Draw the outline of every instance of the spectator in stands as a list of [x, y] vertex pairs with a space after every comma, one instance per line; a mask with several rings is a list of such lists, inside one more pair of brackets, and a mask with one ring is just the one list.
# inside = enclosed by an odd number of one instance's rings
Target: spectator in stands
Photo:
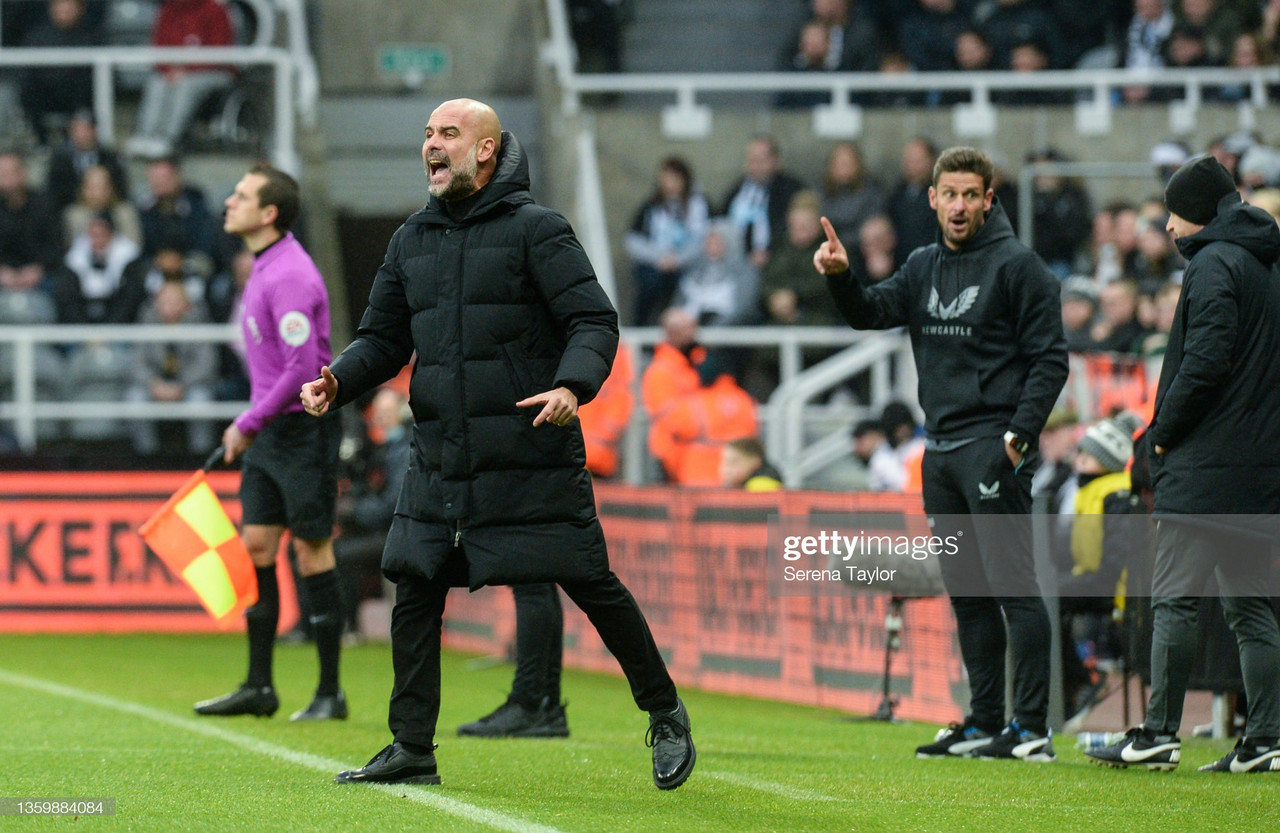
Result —
[[[1041, 433], [1039, 447], [1043, 462], [1032, 477], [1032, 498], [1045, 495], [1048, 502], [1048, 511], [1052, 514], [1060, 515], [1073, 513], [1076, 479], [1073, 464], [1074, 453], [1077, 445], [1076, 437], [1079, 420], [1076, 412], [1063, 408], [1055, 408], [1050, 414]], [[1069, 522], [1066, 528], [1069, 535]]]
[[1175, 140], [1161, 141], [1153, 146], [1149, 154], [1149, 160], [1157, 169], [1157, 179], [1162, 189], [1172, 175], [1191, 155], [1190, 150], [1184, 143]]
[[980, 72], [993, 70], [993, 53], [990, 45], [981, 31], [975, 28], [968, 28], [961, 32], [956, 38], [954, 46], [954, 69], [958, 71]]
[[887, 279], [896, 271], [900, 264], [896, 257], [897, 247], [897, 237], [892, 224], [886, 215], [878, 214], [871, 217], [864, 222], [858, 232], [858, 246], [856, 252], [852, 252], [851, 268], [857, 279], [865, 283], [875, 283]]
[[1099, 297], [1100, 315], [1090, 332], [1093, 340], [1092, 351], [1123, 353], [1134, 353], [1140, 349], [1141, 340], [1145, 333], [1137, 317], [1139, 291], [1137, 283], [1126, 278], [1109, 283], [1101, 289]]
[[869, 491], [902, 491], [905, 479], [905, 474], [900, 460], [888, 443], [885, 426], [878, 420], [864, 419], [855, 424], [852, 431], [853, 443], [853, 455], [866, 468], [866, 483], [864, 488]]
[[[206, 302], [212, 321], [219, 323], [238, 323], [240, 302], [245, 288], [251, 275], [255, 259], [253, 253], [246, 247], [242, 247], [232, 258], [228, 268], [214, 276], [207, 287]], [[243, 401], [249, 398], [250, 388], [241, 327], [235, 330], [240, 337], [236, 341], [220, 346], [220, 367], [217, 397], [219, 401]]]
[[733, 440], [725, 444], [722, 452], [720, 468], [720, 485], [729, 488], [740, 488], [750, 492], [778, 491], [783, 488], [781, 476], [775, 467], [767, 461], [764, 445], [758, 437], [752, 436]]
[[[27, 119], [40, 144], [48, 144], [51, 138], [59, 135], [73, 113], [93, 106], [92, 69], [87, 65], [29, 67], [22, 71], [20, 98]], [[84, 0], [48, 0], [48, 20], [30, 30], [22, 39], [21, 46], [37, 48], [91, 47], [101, 45], [101, 32], [86, 19], [86, 6]], [[62, 120], [56, 127], [50, 121]]]
[[116, 189], [114, 178], [105, 166], [95, 165], [86, 169], [75, 201], [62, 208], [62, 225], [63, 239], [68, 246], [79, 235], [85, 231], [91, 218], [105, 212], [111, 216], [118, 232], [141, 247], [142, 241], [141, 219], [135, 206], [122, 197]]
[[1236, 172], [1236, 179], [1245, 194], [1264, 188], [1280, 186], [1280, 151], [1266, 145], [1256, 145], [1248, 150], [1239, 159]]
[[1227, 63], [1236, 38], [1245, 28], [1232, 5], [1222, 0], [1181, 0], [1174, 5], [1176, 28], [1196, 36], [1203, 45], [1205, 57], [1204, 65], [1222, 66]]
[[1207, 152], [1214, 156], [1228, 171], [1232, 176], [1238, 180], [1237, 167], [1239, 159], [1252, 147], [1260, 143], [1258, 137], [1248, 131], [1242, 130], [1213, 139], [1206, 148]]
[[888, 443], [896, 458], [904, 479], [898, 490], [907, 489], [914, 484], [910, 491], [919, 491], [920, 470], [925, 444], [923, 427], [919, 424], [911, 407], [904, 402], [895, 400], [886, 403], [881, 412], [879, 421], [884, 427]]
[[[1246, 31], [1237, 35], [1232, 44], [1227, 66], [1234, 69], [1253, 69], [1274, 64], [1276, 59], [1272, 50], [1258, 31]], [[1212, 95], [1217, 99], [1230, 102], [1250, 100], [1252, 93], [1252, 85], [1239, 83], [1221, 85], [1212, 89]], [[1273, 100], [1280, 96], [1280, 88], [1272, 84], [1267, 86], [1268, 97]]]
[[[1094, 635], [1109, 628], [1117, 595], [1123, 595], [1122, 575], [1136, 544], [1132, 524], [1123, 523], [1123, 517], [1135, 511], [1136, 496], [1132, 494], [1130, 477], [1126, 468], [1134, 450], [1132, 436], [1142, 422], [1134, 415], [1128, 412], [1091, 424], [1080, 440], [1074, 459], [1076, 488], [1067, 553], [1060, 560], [1058, 586], [1064, 695], [1064, 703], [1069, 717], [1092, 706], [1105, 685], [1106, 675], [1096, 668], [1096, 658], [1077, 649], [1078, 642], [1098, 642]], [[1111, 518], [1121, 516], [1119, 524]]]
[[1181, 293], [1181, 285], [1172, 282], [1160, 286], [1154, 294], [1153, 307], [1153, 330], [1142, 340], [1140, 352], [1144, 359], [1162, 359], [1168, 342]]
[[0, 289], [29, 290], [41, 287], [48, 272], [58, 264], [62, 254], [57, 214], [53, 212], [44, 195], [30, 187], [24, 159], [15, 152], [0, 152]]
[[1209, 53], [1203, 31], [1184, 24], [1176, 24], [1170, 34], [1164, 45], [1163, 54], [1165, 65], [1172, 69], [1191, 69], [1216, 65]]
[[143, 282], [148, 296], [154, 296], [164, 283], [173, 282], [183, 283], [188, 299], [193, 303], [203, 307], [208, 318], [208, 309], [206, 300], [208, 285], [205, 278], [191, 270], [189, 260], [178, 244], [174, 243], [161, 247], [149, 260]]
[[[779, 67], [780, 71], [815, 73], [826, 73], [828, 59], [832, 54], [828, 28], [821, 21], [811, 20], [800, 29], [797, 51], [784, 57]], [[831, 103], [831, 95], [829, 91], [818, 89], [802, 89], [798, 90], [782, 90], [775, 96], [775, 106], [782, 108], [808, 108]]]
[[897, 22], [896, 43], [908, 63], [918, 71], [943, 71], [951, 69], [956, 38], [971, 25], [970, 18], [957, 0], [918, 0]]
[[900, 168], [901, 178], [889, 193], [886, 205], [886, 212], [893, 224], [898, 240], [896, 260], [904, 264], [908, 255], [917, 248], [934, 243], [937, 231], [937, 219], [930, 205], [929, 194], [937, 152], [932, 142], [922, 137], [909, 139], [902, 149]]
[[[221, 65], [184, 64], [160, 64], [155, 67], [145, 83], [138, 118], [138, 130], [124, 147], [131, 155], [149, 158], [156, 158], [170, 155], [185, 132], [189, 122], [204, 100], [214, 93], [228, 89], [236, 82], [235, 68]], [[216, 0], [163, 0], [153, 27], [151, 41], [156, 47], [210, 47], [234, 45], [234, 32], [226, 5]]]
[[841, 141], [834, 144], [828, 155], [821, 185], [821, 211], [837, 230], [837, 233], [853, 239], [867, 219], [884, 211], [885, 191], [877, 181], [867, 173], [860, 145], [853, 141]]
[[1042, 7], [1039, 0], [979, 0], [973, 10], [971, 20], [978, 29], [983, 32], [992, 49], [994, 68], [1003, 70], [1014, 69], [1013, 54], [1017, 46], [1036, 41], [1046, 44], [1052, 31], [1052, 20]]
[[1099, 250], [1095, 274], [1100, 286], [1134, 272], [1138, 256], [1139, 218], [1137, 207], [1121, 200], [1108, 208], [1114, 219], [1111, 237], [1109, 245], [1105, 245]]
[[176, 157], [165, 157], [150, 161], [146, 167], [148, 190], [137, 202], [142, 224], [144, 253], [152, 255], [163, 245], [176, 245], [187, 251], [189, 256], [197, 261], [198, 271], [206, 275], [211, 275], [218, 261], [216, 254], [215, 220], [209, 209], [204, 193], [199, 188], [185, 183]]
[[683, 486], [716, 486], [721, 484], [720, 466], [723, 446], [732, 440], [757, 434], [756, 402], [729, 374], [719, 372], [713, 356], [699, 366], [699, 385], [697, 389], [669, 401], [650, 425], [649, 450], [660, 463], [669, 481]]
[[[1092, 231], [1092, 216], [1087, 193], [1076, 180], [1063, 175], [1042, 173], [1035, 177], [1032, 196], [1033, 232], [1033, 247], [1058, 279], [1064, 279], [1075, 270], [1077, 260]], [[1070, 161], [1054, 148], [1047, 148], [1028, 154], [1027, 163], [1059, 163]]]
[[595, 398], [579, 407], [578, 416], [584, 439], [586, 467], [595, 478], [612, 478], [620, 472], [620, 444], [629, 425], [634, 404], [634, 368], [631, 350], [626, 343], [620, 342], [611, 371]]
[[653, 355], [642, 377], [642, 403], [646, 413], [651, 421], [677, 399], [698, 389], [699, 383], [698, 367], [707, 359], [707, 350], [698, 341], [698, 321], [687, 311], [678, 307], [671, 307], [664, 311], [660, 322], [664, 332], [664, 340], [655, 346]]
[[[1165, 0], [1134, 0], [1134, 12], [1127, 29], [1120, 66], [1137, 71], [1150, 71], [1164, 66], [1164, 45], [1174, 27], [1174, 17]], [[1151, 96], [1151, 88], [1144, 85], [1133, 85], [1123, 88], [1124, 101], [1137, 102], [1145, 100]]]
[[73, 241], [64, 260], [64, 266], [53, 273], [50, 280], [60, 323], [122, 324], [136, 321], [147, 298], [145, 283], [146, 264], [136, 243], [118, 233], [110, 213], [102, 213], [91, 218], [85, 231]]
[[[1010, 52], [1010, 70], [1019, 73], [1031, 73], [1040, 72], [1050, 68], [1051, 58], [1048, 41], [1040, 37], [1031, 37], [1014, 44]], [[1075, 99], [1071, 90], [1033, 89], [998, 91], [992, 94], [992, 101], [998, 104], [1017, 105], [1049, 105], [1070, 103]]]
[[632, 322], [639, 327], [653, 324], [657, 316], [669, 303], [682, 273], [692, 259], [700, 253], [708, 221], [708, 204], [694, 183], [692, 171], [681, 157], [672, 156], [662, 160], [653, 193], [639, 210], [625, 239], [626, 250], [632, 261], [635, 297]]
[[1246, 201], [1266, 211], [1280, 223], [1280, 188], [1265, 188], [1254, 191], [1248, 196]]
[[570, 20], [571, 34], [577, 48], [578, 71], [592, 73], [596, 72], [619, 73], [623, 71], [623, 32], [629, 20], [630, 0], [568, 0], [567, 6]]
[[824, 68], [831, 71], [876, 72], [880, 63], [882, 34], [866, 7], [871, 4], [850, 0], [810, 0], [813, 19], [826, 27], [830, 46]]
[[1053, 65], [1059, 68], [1073, 68], [1093, 50], [1106, 47], [1110, 42], [1117, 39], [1115, 31], [1128, 19], [1127, 14], [1121, 19], [1121, 13], [1132, 8], [1131, 0], [1100, 0], [1083, 4], [1077, 0], [1047, 0], [1047, 6], [1052, 18], [1051, 28], [1053, 48], [1055, 54]]
[[[125, 397], [130, 402], [173, 402], [208, 403], [213, 401], [218, 369], [216, 346], [209, 343], [176, 341], [172, 342], [143, 342], [135, 348], [131, 363], [132, 381]], [[159, 324], [176, 329], [187, 325], [207, 323], [208, 318], [202, 305], [193, 304], [181, 282], [171, 280], [161, 286], [150, 303], [143, 308], [139, 321], [144, 324]], [[207, 420], [186, 420], [186, 447], [192, 456], [203, 457], [214, 448], [216, 436], [214, 424]], [[162, 449], [159, 425], [153, 420], [136, 420], [132, 434], [133, 448], [140, 455], [154, 455]]]
[[55, 207], [60, 211], [76, 200], [80, 194], [86, 172], [95, 167], [103, 167], [110, 175], [114, 193], [122, 198], [129, 194], [126, 174], [115, 152], [101, 143], [93, 113], [89, 110], [77, 110], [71, 117], [66, 130], [66, 140], [55, 147], [51, 154], [46, 179], [46, 189]]
[[344, 481], [350, 484], [337, 500], [336, 513], [340, 533], [334, 540], [335, 558], [343, 579], [343, 615], [346, 632], [358, 632], [357, 611], [360, 600], [382, 597], [381, 557], [404, 479], [410, 464], [412, 415], [408, 408], [408, 397], [388, 385], [377, 389], [369, 404], [359, 443], [360, 452], [343, 459]]
[[815, 273], [812, 265], [814, 255], [824, 238], [819, 201], [815, 191], [802, 191], [793, 196], [787, 217], [787, 235], [784, 245], [777, 248], [762, 272], [760, 300], [766, 323], [777, 325], [807, 325], [832, 326], [838, 324], [840, 319], [832, 307], [823, 277]]
[[703, 239], [701, 254], [691, 261], [679, 279], [673, 304], [687, 310], [702, 325], [725, 325], [753, 323], [759, 318], [755, 300], [759, 291], [760, 278], [759, 271], [743, 252], [739, 230], [731, 221], [721, 218], [711, 222]]
[[1274, 53], [1280, 46], [1280, 0], [1264, 0], [1262, 14], [1262, 22], [1258, 32], [1264, 44]]
[[728, 216], [742, 232], [749, 256], [758, 267], [763, 267], [769, 258], [771, 248], [779, 245], [785, 239], [786, 217], [791, 198], [806, 187], [800, 179], [781, 169], [779, 148], [775, 140], [768, 136], [756, 136], [745, 147], [743, 176], [730, 188], [723, 203], [722, 213]]
[[1085, 352], [1094, 349], [1093, 329], [1098, 309], [1098, 285], [1090, 278], [1080, 275], [1074, 275], [1063, 282], [1062, 295], [1062, 312], [1063, 326], [1068, 352]]
[[1137, 251], [1130, 274], [1140, 293], [1149, 294], [1168, 281], [1179, 279], [1184, 263], [1169, 236], [1160, 224], [1162, 218], [1140, 217], [1138, 223]]

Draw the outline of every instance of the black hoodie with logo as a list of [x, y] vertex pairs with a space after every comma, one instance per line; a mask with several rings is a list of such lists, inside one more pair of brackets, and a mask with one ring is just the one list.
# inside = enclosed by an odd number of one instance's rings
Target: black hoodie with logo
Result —
[[980, 229], [957, 251], [940, 241], [915, 250], [896, 274], [877, 284], [863, 287], [848, 271], [828, 277], [828, 287], [843, 316], [855, 330], [908, 326], [919, 380], [918, 395], [925, 414], [925, 429], [931, 439], [946, 441], [998, 436], [1011, 429], [1034, 446], [1068, 376], [1068, 358], [1061, 319], [1060, 284], [1034, 252], [1018, 241], [997, 198]]
[[1177, 240], [1178, 249], [1189, 261], [1163, 362], [1152, 423], [1148, 435], [1151, 446], [1163, 446], [1165, 454], [1150, 457], [1157, 513], [1273, 514], [1280, 511], [1280, 338], [1280, 273], [1275, 266], [1280, 254], [1280, 230], [1267, 212], [1241, 202], [1239, 195], [1231, 192], [1219, 203], [1218, 214], [1200, 232]]

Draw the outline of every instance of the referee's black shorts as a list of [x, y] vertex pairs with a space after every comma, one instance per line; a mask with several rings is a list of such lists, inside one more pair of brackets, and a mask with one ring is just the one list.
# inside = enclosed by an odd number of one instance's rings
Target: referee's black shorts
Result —
[[299, 412], [277, 417], [263, 429], [243, 456], [240, 495], [243, 524], [286, 526], [295, 537], [307, 540], [330, 539], [333, 534], [341, 425], [335, 414], [318, 418]]

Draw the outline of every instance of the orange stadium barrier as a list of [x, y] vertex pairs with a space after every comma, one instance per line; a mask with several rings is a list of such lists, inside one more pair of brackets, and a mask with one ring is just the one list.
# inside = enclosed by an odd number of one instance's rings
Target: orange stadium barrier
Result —
[[[654, 487], [638, 488], [602, 483], [596, 486], [598, 508], [609, 545], [611, 565], [636, 597], [677, 682], [699, 688], [868, 713], [874, 712], [881, 699], [884, 665], [884, 623], [889, 597], [856, 595], [788, 597], [770, 596], [767, 566], [767, 527], [770, 514], [794, 516], [863, 512], [921, 516], [919, 495], [788, 492], [755, 493]], [[967, 695], [949, 604], [944, 597], [907, 600], [900, 649], [893, 657], [891, 684], [898, 717], [939, 722], [961, 719]], [[515, 639], [514, 605], [506, 588], [485, 588], [475, 593], [452, 592], [446, 614], [445, 645], [464, 650], [503, 655]], [[565, 606], [565, 665], [619, 674], [618, 667], [582, 613], [569, 602]]]
[[[0, 632], [43, 632], [218, 631], [218, 626], [183, 579], [173, 574], [141, 538], [137, 529], [187, 481], [190, 472], [64, 473], [0, 473]], [[240, 519], [237, 472], [211, 472], [206, 477], [233, 522]], [[278, 562], [281, 586], [281, 631], [293, 626], [298, 614], [291, 573], [283, 553]]]

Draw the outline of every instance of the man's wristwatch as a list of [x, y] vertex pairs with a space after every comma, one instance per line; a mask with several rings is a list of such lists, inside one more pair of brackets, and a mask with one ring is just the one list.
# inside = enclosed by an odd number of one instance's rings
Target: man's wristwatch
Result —
[[1018, 453], [1025, 456], [1029, 452], [1030, 446], [1030, 442], [1020, 437], [1016, 432], [1009, 430], [1004, 434], [1003, 439], [1005, 443]]

